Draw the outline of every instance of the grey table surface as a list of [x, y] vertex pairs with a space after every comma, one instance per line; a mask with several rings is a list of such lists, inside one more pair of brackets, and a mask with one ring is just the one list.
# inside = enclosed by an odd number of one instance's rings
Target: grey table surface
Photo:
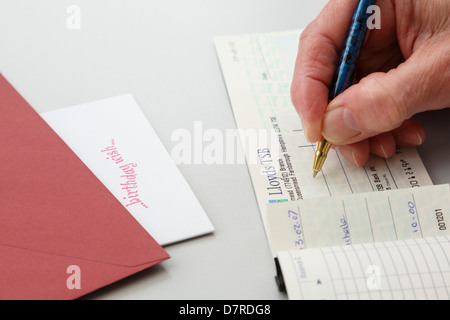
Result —
[[[38, 112], [48, 111], [127, 93], [132, 93], [169, 152], [174, 145], [170, 135], [179, 128], [192, 132], [195, 121], [202, 121], [203, 129], [213, 128], [223, 131], [236, 128], [213, 42], [214, 36], [279, 31], [304, 28], [320, 11], [327, 1], [271, 0], [180, 0], [157, 1], [132, 0], [0, 0], [0, 71]], [[265, 235], [250, 177], [245, 164], [224, 165], [182, 164], [179, 168], [195, 193], [216, 228], [214, 233], [165, 247], [171, 256], [170, 260], [90, 294], [86, 298], [97, 299], [287, 299], [286, 294], [279, 292], [274, 280], [275, 268]], [[428, 138], [419, 151], [434, 183], [449, 183], [450, 131], [448, 127], [450, 110], [426, 112], [415, 117], [426, 126]]]

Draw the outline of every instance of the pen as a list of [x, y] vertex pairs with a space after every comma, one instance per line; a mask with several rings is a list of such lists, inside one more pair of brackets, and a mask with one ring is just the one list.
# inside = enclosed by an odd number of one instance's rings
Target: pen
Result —
[[[370, 6], [375, 4], [376, 0], [359, 0], [354, 13], [346, 39], [344, 48], [341, 54], [339, 64], [334, 77], [333, 84], [330, 90], [329, 97], [329, 102], [352, 85], [354, 74], [360, 55], [367, 31], [367, 20], [369, 16], [368, 9]], [[331, 146], [331, 144], [323, 138], [317, 143], [313, 166], [313, 177], [316, 177], [317, 173], [321, 170]]]

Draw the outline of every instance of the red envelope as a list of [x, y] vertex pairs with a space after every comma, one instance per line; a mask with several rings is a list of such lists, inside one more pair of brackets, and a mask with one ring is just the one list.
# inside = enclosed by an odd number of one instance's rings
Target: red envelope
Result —
[[0, 74], [0, 263], [0, 299], [71, 299], [79, 297], [170, 258], [166, 253], [59, 137]]

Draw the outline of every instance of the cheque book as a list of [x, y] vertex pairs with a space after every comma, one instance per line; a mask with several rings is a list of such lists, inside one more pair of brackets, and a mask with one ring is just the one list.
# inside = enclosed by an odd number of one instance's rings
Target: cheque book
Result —
[[336, 247], [331, 247], [280, 252], [278, 256], [278, 267], [284, 278], [278, 278], [279, 284], [286, 287], [290, 299], [306, 299], [385, 300], [448, 300], [450, 296], [450, 269], [449, 265], [450, 253], [450, 236], [443, 236], [417, 239], [391, 241], [368, 244]]
[[403, 189], [374, 193], [363, 193], [354, 195], [312, 199], [268, 205], [268, 240], [275, 258], [278, 273], [276, 279], [280, 289], [286, 290], [290, 299], [450, 299], [450, 231], [448, 227], [450, 203], [450, 189], [448, 185], [437, 185], [419, 188]]
[[[434, 186], [415, 148], [398, 148], [391, 158], [387, 159], [371, 156], [364, 166], [356, 167], [334, 150], [330, 150], [326, 163], [316, 178], [311, 175], [312, 162], [316, 146], [306, 140], [300, 118], [291, 102], [290, 89], [298, 49], [301, 30], [279, 32], [223, 36], [214, 39], [216, 49], [235, 120], [240, 133], [241, 141], [266, 234], [279, 271], [278, 281], [287, 289], [289, 298], [296, 299], [337, 298], [356, 297], [352, 295], [341, 295], [325, 290], [316, 295], [308, 295], [307, 281], [315, 281], [319, 288], [331, 288], [320, 285], [325, 283], [322, 277], [314, 279], [312, 271], [322, 260], [309, 259], [308, 269], [301, 268], [303, 259], [293, 259], [299, 255], [331, 248], [349, 247], [399, 241], [423, 241], [432, 237], [437, 237], [439, 245], [446, 242], [447, 230], [445, 225], [448, 202], [448, 186]], [[442, 268], [442, 272], [432, 273], [440, 279], [438, 287], [448, 293], [448, 269]], [[335, 264], [330, 264], [328, 269], [319, 269], [329, 273], [338, 270]], [[418, 208], [428, 208], [428, 204], [433, 207], [426, 213]], [[251, 139], [255, 132], [258, 138], [256, 142]], [[411, 270], [411, 276], [416, 277], [415, 272]], [[381, 277], [386, 275], [381, 268]], [[382, 289], [387, 288], [382, 280]], [[431, 298], [443, 296], [427, 295]], [[427, 196], [435, 202], [428, 202]], [[382, 298], [392, 297], [383, 294]], [[371, 298], [381, 297], [374, 294]]]
[[[366, 192], [390, 190], [432, 185], [432, 182], [415, 148], [399, 148], [393, 157], [386, 160], [372, 155], [364, 166], [356, 167], [334, 150], [330, 150], [321, 174], [314, 178], [311, 173], [316, 146], [306, 140], [301, 121], [291, 101], [290, 88], [299, 44], [300, 30], [257, 34], [222, 36], [214, 38], [216, 49], [235, 120], [239, 131], [250, 175], [264, 225], [267, 225], [266, 204], [321, 197], [329, 197]], [[255, 143], [253, 136], [259, 137]]]
[[0, 143], [2, 150], [0, 157], [0, 175], [3, 181], [0, 194], [0, 299], [75, 299], [170, 258], [165, 251], [63, 141], [7, 81], [4, 77], [0, 75]]

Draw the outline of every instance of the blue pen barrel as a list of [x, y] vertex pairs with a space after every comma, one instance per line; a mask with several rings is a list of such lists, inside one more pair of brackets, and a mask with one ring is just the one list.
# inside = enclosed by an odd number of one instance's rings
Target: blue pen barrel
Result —
[[368, 8], [375, 4], [376, 0], [360, 0], [358, 3], [353, 16], [343, 51], [341, 55], [338, 67], [335, 74], [332, 88], [330, 89], [329, 100], [333, 100], [338, 95], [352, 85], [357, 63], [359, 59], [366, 35], [368, 27], [367, 26], [367, 21], [371, 13], [368, 13]]

